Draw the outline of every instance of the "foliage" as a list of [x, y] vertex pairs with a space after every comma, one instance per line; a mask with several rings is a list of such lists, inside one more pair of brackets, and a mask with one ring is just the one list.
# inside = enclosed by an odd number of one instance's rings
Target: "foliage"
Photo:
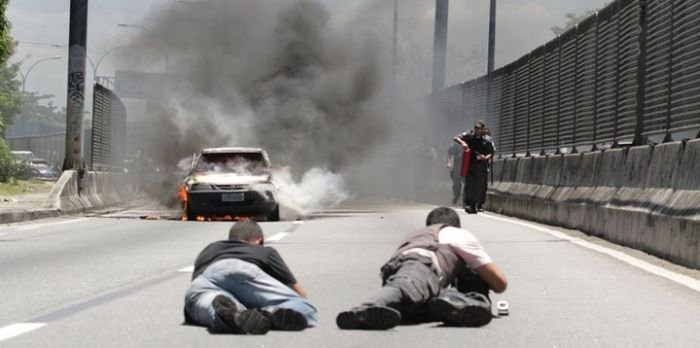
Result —
[[[17, 76], [19, 68], [19, 64], [8, 64], [8, 58], [13, 54], [14, 44], [12, 39], [9, 34], [10, 28], [10, 24], [6, 16], [6, 11], [9, 0], [0, 0], [0, 133], [4, 133], [5, 127], [12, 122], [13, 118], [20, 113], [25, 98], [20, 89], [21, 82], [17, 81]], [[0, 182], [6, 182], [12, 178], [23, 178], [29, 175], [27, 164], [15, 161], [4, 139], [0, 139]]]
[[21, 112], [24, 104], [27, 99], [20, 89], [21, 85], [20, 81], [16, 79], [19, 68], [19, 64], [13, 64], [9, 65], [6, 63], [1, 65], [0, 66], [0, 130], [4, 131]]
[[12, 39], [9, 34], [10, 28], [10, 24], [6, 16], [6, 10], [9, 0], [0, 0], [0, 65], [4, 65], [7, 63], [7, 59], [12, 55], [13, 51], [14, 44]]
[[27, 179], [30, 175], [29, 167], [27, 163], [17, 161], [12, 155], [9, 148], [3, 139], [0, 139], [0, 182], [7, 182], [16, 179]]
[[555, 26], [550, 28], [554, 34], [559, 35], [563, 34], [563, 33], [572, 28], [585, 19], [597, 12], [597, 10], [589, 10], [584, 13], [579, 15], [572, 13], [568, 13], [565, 15], [565, 19], [563, 23], [559, 26]]
[[16, 180], [12, 179], [5, 183], [0, 183], [0, 196], [6, 197], [7, 196], [14, 196], [23, 195], [28, 193], [49, 191], [52, 186], [52, 182], [44, 182], [36, 179], [22, 180]]
[[53, 95], [42, 95], [31, 92], [26, 93], [26, 98], [19, 119], [27, 121], [35, 121], [40, 122], [49, 126], [58, 127], [65, 127], [66, 117], [65, 108], [60, 109], [53, 104]]

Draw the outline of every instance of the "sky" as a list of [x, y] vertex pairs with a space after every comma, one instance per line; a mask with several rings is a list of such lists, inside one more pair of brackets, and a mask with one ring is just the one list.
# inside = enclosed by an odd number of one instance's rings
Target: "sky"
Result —
[[[12, 28], [11, 34], [19, 43], [11, 62], [22, 62], [21, 71], [26, 73], [30, 65], [43, 58], [61, 55], [61, 59], [45, 61], [35, 66], [26, 77], [26, 90], [54, 96], [54, 105], [64, 106], [66, 97], [68, 24], [69, 20], [69, 0], [11, 0], [7, 12]], [[561, 23], [566, 13], [580, 13], [603, 6], [608, 0], [498, 0], [496, 59], [496, 67], [507, 64], [554, 37], [549, 28]], [[149, 14], [161, 5], [197, 7], [193, 2], [207, 2], [204, 0], [89, 0], [88, 55], [93, 62], [103, 59], [96, 72], [97, 76], [113, 76], [115, 70], [129, 70], [128, 59], [118, 59], [122, 49], [110, 50], [124, 45], [138, 35], [145, 34], [138, 29], [120, 27], [117, 23], [128, 23], [148, 26]], [[450, 26], [448, 36], [447, 84], [455, 84], [481, 75], [485, 65], [486, 42], [488, 21], [488, 0], [451, 0], [450, 5]], [[425, 0], [399, 0], [400, 11], [399, 32], [402, 27], [414, 29], [410, 34], [400, 34], [400, 52], [408, 62], [412, 60], [424, 65], [431, 58], [432, 22], [434, 18], [433, 2]], [[382, 11], [377, 11], [376, 0], [316, 0], [328, 7], [331, 16], [340, 20], [360, 14], [367, 16], [368, 26], [390, 27], [391, 19], [390, 0], [384, 0]], [[423, 73], [415, 74], [411, 83], [430, 85], [429, 69], [422, 69]], [[88, 63], [86, 85], [92, 85], [93, 69]], [[163, 70], [163, 65], [151, 67], [154, 71]]]

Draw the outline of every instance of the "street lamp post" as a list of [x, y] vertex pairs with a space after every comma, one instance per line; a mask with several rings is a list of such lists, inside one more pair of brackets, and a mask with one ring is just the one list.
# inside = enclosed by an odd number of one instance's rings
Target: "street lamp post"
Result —
[[93, 81], [97, 81], [97, 72], [99, 68], [100, 64], [101, 64], [105, 57], [114, 51], [124, 48], [129, 46], [119, 46], [112, 48], [107, 51], [98, 59], [96, 63], [88, 56], [87, 55], [87, 59], [91, 66], [93, 70]]
[[147, 33], [156, 38], [162, 43], [165, 49], [165, 70], [167, 74], [169, 71], [169, 52], [170, 48], [167, 42], [159, 35], [152, 30], [144, 26], [136, 24], [122, 23], [118, 23], [118, 26], [126, 28], [136, 28], [142, 30]]
[[39, 63], [50, 60], [57, 60], [63, 58], [60, 56], [51, 56], [53, 57], [49, 57], [41, 59], [37, 61], [29, 67], [29, 69], [24, 73], [23, 74], [20, 70], [19, 72], [22, 79], [22, 93], [26, 92], [25, 86], [27, 78], [28, 78], [29, 74], [33, 68], [39, 64]]

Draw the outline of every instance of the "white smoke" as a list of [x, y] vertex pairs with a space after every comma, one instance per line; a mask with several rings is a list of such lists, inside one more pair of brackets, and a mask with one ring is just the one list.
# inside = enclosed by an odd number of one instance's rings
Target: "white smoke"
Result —
[[278, 198], [281, 205], [285, 208], [294, 212], [299, 215], [307, 215], [314, 212], [335, 207], [350, 197], [345, 180], [343, 176], [322, 168], [312, 168], [303, 175], [300, 181], [295, 181], [289, 167], [285, 167], [276, 172], [275, 179], [278, 186]]

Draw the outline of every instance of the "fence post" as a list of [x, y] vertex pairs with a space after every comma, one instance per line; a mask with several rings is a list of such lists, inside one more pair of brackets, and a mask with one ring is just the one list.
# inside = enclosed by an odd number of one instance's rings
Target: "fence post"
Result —
[[639, 4], [640, 8], [639, 15], [640, 32], [639, 35], [639, 50], [637, 66], [637, 99], [635, 135], [634, 136], [633, 145], [642, 145], [648, 143], [647, 139], [643, 136], [644, 128], [644, 109], [645, 87], [646, 74], [647, 34], [647, 0], [639, 0]]

